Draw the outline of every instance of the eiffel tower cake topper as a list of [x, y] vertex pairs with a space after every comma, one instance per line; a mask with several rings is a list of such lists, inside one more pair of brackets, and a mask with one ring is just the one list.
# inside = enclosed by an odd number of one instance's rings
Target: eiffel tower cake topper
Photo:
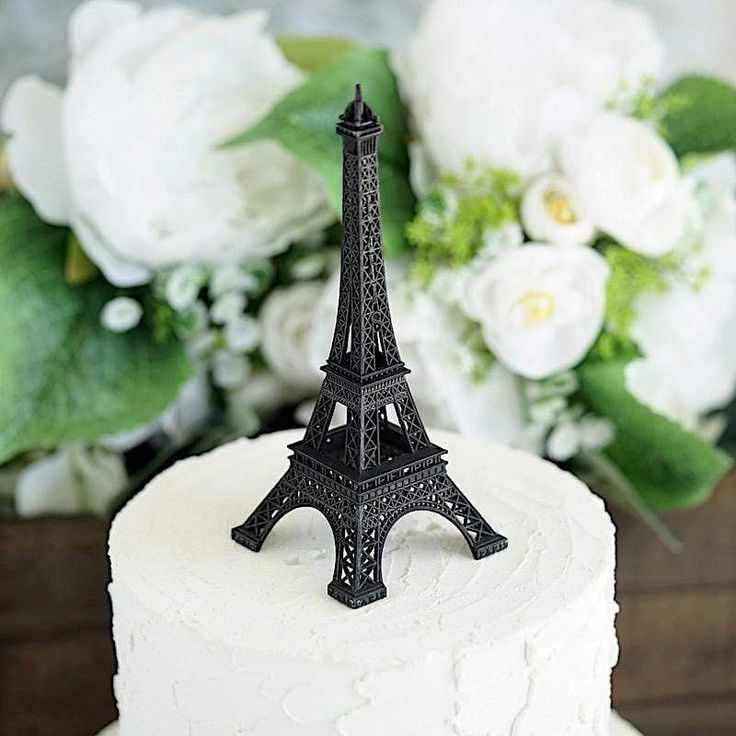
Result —
[[[383, 127], [361, 95], [360, 85], [356, 85], [355, 97], [337, 123], [337, 133], [343, 137], [343, 229], [340, 285], [337, 321], [329, 357], [323, 369], [326, 375], [303, 439], [290, 445], [289, 469], [243, 524], [232, 529], [232, 539], [257, 553], [272, 528], [287, 512], [300, 507], [314, 507], [323, 513], [331, 527], [336, 545], [334, 574], [327, 593], [353, 609], [386, 597], [386, 588], [382, 579], [382, 551], [388, 532], [400, 517], [416, 509], [436, 512], [454, 524], [462, 534], [476, 560], [506, 548], [507, 539], [495, 532], [448, 476], [444, 449], [430, 442], [405, 378], [409, 371], [400, 358], [389, 310], [381, 237], [377, 143]], [[331, 428], [331, 421], [337, 402], [348, 408], [346, 425]]]

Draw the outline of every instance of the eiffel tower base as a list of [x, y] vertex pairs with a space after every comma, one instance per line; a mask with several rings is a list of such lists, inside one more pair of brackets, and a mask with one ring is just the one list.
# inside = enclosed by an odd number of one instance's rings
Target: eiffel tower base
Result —
[[296, 452], [290, 459], [290, 468], [244, 523], [231, 530], [232, 540], [258, 553], [274, 525], [285, 515], [296, 508], [313, 507], [320, 511], [330, 524], [335, 540], [335, 566], [333, 579], [328, 588], [328, 594], [350, 608], [358, 608], [384, 598], [387, 591], [382, 578], [382, 558], [384, 543], [393, 524], [405, 514], [419, 510], [433, 511], [449, 521], [462, 533], [476, 561], [507, 548], [507, 539], [492, 529], [448, 476], [442, 449], [431, 444], [423, 456], [395, 464], [391, 471], [373, 479], [352, 479], [319, 462], [305, 449], [302, 442], [291, 446]]

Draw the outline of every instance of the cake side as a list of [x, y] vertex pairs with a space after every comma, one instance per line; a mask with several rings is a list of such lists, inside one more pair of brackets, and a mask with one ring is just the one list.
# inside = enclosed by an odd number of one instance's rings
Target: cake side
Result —
[[417, 512], [401, 519], [389, 536], [384, 562], [390, 598], [359, 612], [344, 609], [323, 594], [332, 570], [332, 541], [326, 521], [313, 510], [296, 510], [279, 523], [259, 555], [241, 549], [227, 538], [228, 531], [286, 467], [285, 444], [299, 435], [289, 432], [232, 444], [204, 457], [184, 461], [159, 477], [119, 514], [111, 534], [113, 625], [120, 668], [116, 682], [123, 734], [309, 734], [353, 736], [365, 733], [520, 736], [545, 733], [608, 736], [610, 671], [615, 659], [613, 584], [613, 529], [601, 503], [579, 481], [544, 462], [518, 452], [440, 432], [432, 434], [450, 450], [450, 473], [481, 511], [490, 513], [511, 543], [503, 555], [476, 563], [454, 530], [437, 516]]

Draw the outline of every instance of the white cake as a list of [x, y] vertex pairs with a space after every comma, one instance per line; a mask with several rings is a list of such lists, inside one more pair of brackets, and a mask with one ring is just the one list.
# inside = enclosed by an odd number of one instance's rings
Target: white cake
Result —
[[508, 549], [481, 561], [473, 560], [457, 530], [435, 515], [420, 511], [400, 519], [388, 537], [383, 561], [388, 597], [361, 610], [349, 610], [325, 594], [333, 569], [333, 541], [327, 521], [311, 508], [294, 511], [278, 523], [258, 555], [230, 541], [229, 528], [242, 522], [287, 467], [286, 444], [300, 438], [300, 433], [278, 433], [253, 441], [241, 440], [202, 457], [185, 460], [159, 476], [117, 516], [110, 535], [114, 632], [119, 668], [114, 684], [120, 711], [119, 736], [368, 736], [608, 736], [611, 730], [610, 675], [618, 653], [614, 628], [614, 530], [601, 501], [574, 477], [530, 455], [449, 434], [432, 431], [432, 438], [449, 449], [449, 473], [494, 527], [510, 538]]

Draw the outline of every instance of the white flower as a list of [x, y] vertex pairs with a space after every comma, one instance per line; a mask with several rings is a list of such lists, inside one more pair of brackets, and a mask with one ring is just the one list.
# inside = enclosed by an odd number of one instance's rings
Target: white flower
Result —
[[[495, 363], [482, 372], [477, 371], [478, 360], [463, 338], [467, 319], [439, 298], [437, 292], [446, 292], [440, 296], [456, 295], [461, 284], [453, 285], [451, 273], [441, 275], [439, 286], [430, 293], [414, 291], [407, 278], [407, 264], [397, 260], [387, 262], [387, 282], [390, 298], [392, 319], [401, 356], [411, 372], [407, 379], [425, 425], [458, 431], [510, 445], [520, 445], [524, 429], [524, 402], [517, 379], [501, 365]], [[335, 322], [340, 274], [335, 273], [325, 288], [315, 314], [311, 351], [312, 365], [320, 365], [328, 353]], [[311, 407], [303, 406], [298, 417], [302, 420], [308, 419]]]
[[631, 334], [644, 356], [628, 365], [626, 373], [627, 388], [642, 404], [690, 429], [697, 429], [703, 414], [726, 405], [736, 391], [736, 198], [736, 171], [733, 154], [714, 157], [687, 174], [694, 193], [688, 233], [683, 247], [691, 249], [684, 253], [683, 263], [693, 272], [704, 269], [708, 275], [704, 283], [695, 286], [676, 274], [670, 279], [669, 288], [663, 293], [645, 293], [636, 302], [636, 315]]
[[416, 295], [415, 301], [404, 297], [398, 289], [392, 296], [392, 312], [397, 328], [397, 338], [403, 358], [412, 371], [408, 380], [419, 409], [426, 424], [454, 430], [509, 445], [516, 445], [520, 442], [524, 423], [524, 405], [517, 379], [499, 363], [493, 364], [482, 371], [477, 371], [477, 358], [463, 339], [463, 318], [429, 295]]
[[597, 337], [603, 324], [605, 301], [605, 286], [609, 271], [604, 259], [594, 250], [574, 247], [545, 245], [532, 243], [513, 250], [486, 267], [471, 283], [465, 307], [469, 316], [480, 322], [487, 345], [502, 363], [513, 372], [530, 379], [540, 379], [575, 366], [585, 355]]
[[210, 316], [212, 321], [217, 324], [225, 324], [241, 317], [247, 301], [244, 294], [236, 292], [228, 292], [217, 298], [210, 311]]
[[224, 336], [228, 348], [234, 352], [242, 353], [251, 351], [260, 343], [260, 328], [256, 319], [250, 315], [242, 315], [227, 322], [224, 329]]
[[19, 515], [27, 517], [49, 514], [73, 514], [86, 513], [105, 514], [125, 486], [128, 479], [122, 455], [102, 448], [73, 444], [61, 448], [48, 456], [33, 462], [22, 471], [18, 477], [16, 488], [16, 509]]
[[254, 288], [256, 280], [252, 274], [245, 271], [239, 266], [235, 265], [225, 265], [215, 269], [210, 280], [209, 289], [211, 294], [217, 297], [229, 292], [246, 292]]
[[91, 0], [78, 7], [70, 22], [71, 68], [66, 92], [30, 78], [19, 80], [10, 90], [3, 112], [2, 127], [12, 136], [8, 150], [11, 169], [20, 188], [49, 222], [70, 223], [87, 253], [111, 282], [122, 286], [146, 283], [154, 271], [186, 262], [226, 263], [283, 252], [290, 242], [323, 227], [333, 219], [321, 179], [274, 142], [266, 141], [224, 151], [218, 145], [260, 118], [286, 93], [300, 83], [304, 75], [286, 60], [272, 39], [264, 33], [265, 13], [254, 11], [218, 18], [176, 5], [145, 12], [137, 3]]
[[[468, 157], [485, 164], [510, 168], [525, 177], [550, 169], [558, 137], [573, 130], [593, 113], [603, 108], [622, 83], [639, 84], [643, 78], [658, 76], [664, 52], [647, 15], [641, 10], [610, 0], [436, 0], [429, 4], [416, 33], [405, 50], [396, 57], [395, 66], [416, 127], [431, 164], [439, 170], [460, 171]], [[426, 187], [426, 175], [416, 177]]]
[[236, 389], [243, 385], [251, 373], [251, 367], [249, 361], [244, 356], [228, 350], [219, 350], [213, 355], [212, 364], [213, 380], [217, 386], [227, 389]]
[[560, 245], [586, 245], [590, 243], [595, 233], [595, 226], [582, 215], [573, 187], [565, 177], [555, 174], [546, 174], [533, 181], [524, 192], [521, 207], [521, 217], [525, 230], [532, 239]]
[[108, 301], [104, 306], [101, 312], [101, 322], [104, 327], [113, 332], [125, 332], [130, 330], [137, 326], [142, 318], [143, 310], [139, 302], [132, 298], [120, 296]]
[[206, 271], [202, 268], [194, 265], [184, 265], [175, 269], [167, 276], [165, 284], [165, 294], [167, 302], [177, 311], [181, 312], [190, 308], [195, 302], [200, 291], [207, 279]]
[[564, 462], [573, 457], [581, 451], [593, 451], [601, 449], [611, 442], [614, 437], [614, 428], [610, 421], [600, 417], [589, 415], [582, 418], [579, 422], [571, 421], [562, 421], [555, 426], [547, 439], [546, 453], [553, 461]]
[[305, 282], [274, 290], [266, 300], [260, 312], [262, 336], [262, 350], [268, 364], [278, 377], [289, 386], [302, 391], [304, 395], [309, 395], [316, 391], [321, 384], [319, 367], [326, 357], [326, 352], [320, 357], [320, 363], [315, 364], [311, 359], [310, 349], [312, 342], [315, 312], [324, 289], [323, 284], [312, 282]]
[[650, 257], [662, 256], [672, 250], [684, 231], [688, 189], [680, 174], [678, 163], [670, 147], [645, 123], [613, 113], [600, 113], [585, 130], [568, 137], [561, 146], [560, 158], [563, 171], [571, 182], [583, 212], [596, 226], [632, 250]]

